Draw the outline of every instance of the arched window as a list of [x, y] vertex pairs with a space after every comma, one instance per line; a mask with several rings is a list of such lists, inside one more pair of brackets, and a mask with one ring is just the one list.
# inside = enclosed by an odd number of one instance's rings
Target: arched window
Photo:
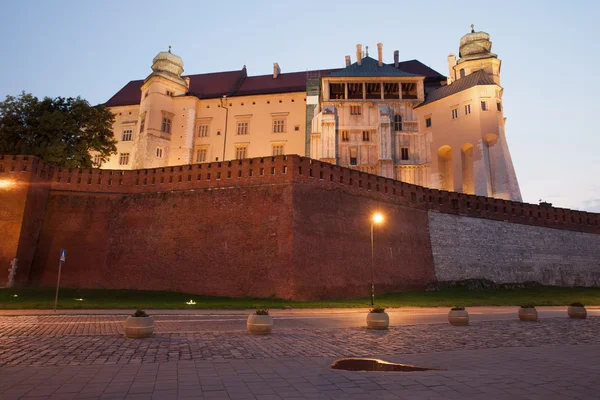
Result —
[[400, 114], [396, 114], [394, 117], [394, 130], [397, 131], [402, 131], [402, 118]]
[[464, 68], [462, 69], [460, 69], [460, 78], [464, 78], [465, 76], [465, 72]]

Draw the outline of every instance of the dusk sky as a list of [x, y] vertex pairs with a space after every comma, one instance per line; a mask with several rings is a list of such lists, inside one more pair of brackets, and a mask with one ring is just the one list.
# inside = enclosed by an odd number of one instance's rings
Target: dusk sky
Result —
[[377, 42], [384, 43], [384, 62], [393, 62], [393, 50], [400, 50], [400, 60], [417, 59], [444, 75], [448, 74], [447, 57], [450, 52], [458, 55], [459, 38], [470, 31], [470, 24], [491, 35], [492, 50], [502, 60], [501, 79], [508, 142], [524, 201], [536, 204], [540, 198], [557, 206], [600, 212], [600, 118], [599, 103], [600, 79], [597, 75], [600, 64], [600, 1], [511, 1], [468, 3], [440, 1], [249, 1], [206, 2], [202, 1], [0, 1], [0, 38], [3, 55], [0, 65], [0, 98], [26, 91], [38, 96], [81, 96], [93, 104], [104, 103], [130, 80], [143, 79], [149, 74], [153, 56], [172, 45], [172, 51], [184, 60], [186, 74], [233, 70], [247, 65], [249, 75], [270, 74], [274, 62], [278, 62], [284, 72], [343, 67], [345, 55], [350, 55], [355, 62], [355, 44], [367, 45], [375, 57]]

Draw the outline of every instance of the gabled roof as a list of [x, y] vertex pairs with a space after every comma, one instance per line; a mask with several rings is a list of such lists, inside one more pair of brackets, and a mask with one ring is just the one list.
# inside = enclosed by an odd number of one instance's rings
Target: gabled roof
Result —
[[308, 74], [316, 74], [320, 76], [325, 76], [338, 69], [334, 70], [308, 71], [304, 72], [280, 73], [277, 78], [273, 78], [273, 74], [257, 76], [250, 77], [246, 77], [237, 90], [230, 95], [232, 96], [240, 96], [262, 94], [268, 94], [292, 92], [302, 92], [306, 91], [306, 80]]
[[388, 76], [391, 77], [409, 77], [424, 76], [406, 72], [402, 70], [386, 64], [379, 66], [378, 61], [368, 56], [362, 59], [360, 65], [356, 62], [336, 72], [329, 74], [330, 77], [384, 77]]
[[492, 78], [483, 70], [481, 70], [454, 81], [451, 85], [446, 85], [430, 93], [427, 97], [425, 101], [415, 108], [421, 107], [442, 99], [475, 86], [482, 85], [496, 85]]

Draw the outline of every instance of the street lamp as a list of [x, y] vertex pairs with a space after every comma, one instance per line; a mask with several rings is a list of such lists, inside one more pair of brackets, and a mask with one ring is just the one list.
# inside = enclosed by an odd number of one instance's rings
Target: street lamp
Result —
[[378, 225], [382, 223], [384, 219], [383, 215], [377, 211], [371, 218], [370, 234], [371, 242], [371, 305], [374, 306], [374, 299], [375, 295], [374, 286], [374, 225]]

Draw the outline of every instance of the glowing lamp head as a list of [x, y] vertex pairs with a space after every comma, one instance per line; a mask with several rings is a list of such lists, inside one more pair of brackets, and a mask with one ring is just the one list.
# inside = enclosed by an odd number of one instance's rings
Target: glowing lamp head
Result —
[[11, 187], [15, 184], [14, 181], [6, 179], [0, 179], [0, 189], [5, 188], [7, 189]]
[[372, 218], [372, 221], [376, 224], [380, 224], [384, 219], [383, 215], [380, 213], [375, 213]]

